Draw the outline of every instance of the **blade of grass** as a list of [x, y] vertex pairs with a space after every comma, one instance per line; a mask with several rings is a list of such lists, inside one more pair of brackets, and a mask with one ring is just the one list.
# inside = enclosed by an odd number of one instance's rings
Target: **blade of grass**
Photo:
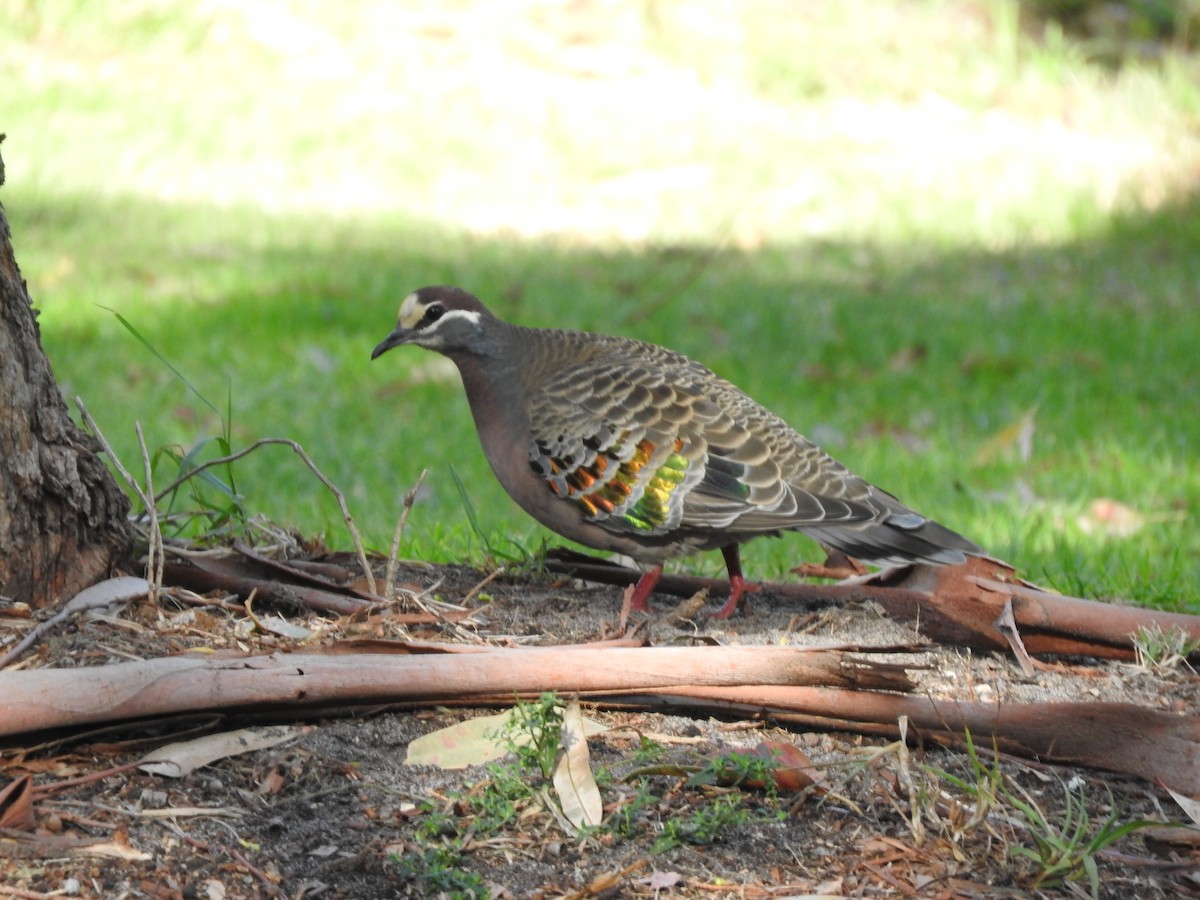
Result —
[[189, 389], [198, 399], [218, 416], [227, 430], [228, 420], [214, 404], [176, 367], [122, 315], [114, 309], [102, 305], [99, 307], [111, 313], [128, 332], [151, 353]]

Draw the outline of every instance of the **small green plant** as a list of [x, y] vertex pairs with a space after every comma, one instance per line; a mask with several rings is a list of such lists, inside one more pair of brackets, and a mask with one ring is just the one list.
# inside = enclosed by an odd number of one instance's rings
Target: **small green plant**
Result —
[[742, 825], [751, 818], [752, 812], [742, 806], [738, 795], [723, 795], [708, 803], [704, 803], [686, 817], [668, 819], [664, 824], [662, 833], [657, 838], [652, 848], [652, 853], [661, 854], [684, 844], [706, 845], [717, 839], [725, 829]]
[[[209, 537], [220, 533], [232, 525], [242, 525], [250, 517], [233, 482], [232, 464], [227, 465], [227, 480], [223, 480], [210, 469], [198, 470], [203, 453], [209, 445], [215, 443], [220, 456], [230, 456], [228, 440], [223, 437], [205, 437], [189, 448], [176, 444], [162, 445], [151, 456], [152, 473], [158, 474], [159, 467], [165, 461], [173, 462], [175, 467], [174, 477], [175, 487], [167, 493], [167, 507], [160, 512], [160, 520], [175, 522], [175, 534]], [[175, 507], [183, 490], [191, 502], [191, 508], [178, 514]]]
[[1160, 675], [1166, 674], [1182, 666], [1188, 666], [1188, 657], [1200, 650], [1200, 639], [1193, 638], [1178, 625], [1164, 631], [1158, 623], [1148, 626], [1139, 627], [1132, 638], [1138, 665], [1147, 671]]
[[533, 797], [534, 792], [523, 773], [498, 763], [491, 763], [487, 768], [490, 777], [464, 798], [468, 808], [474, 817], [470, 826], [475, 833], [487, 835], [494, 834], [516, 819], [522, 806]]
[[533, 774], [540, 774], [544, 779], [552, 776], [560, 747], [563, 722], [562, 703], [554, 692], [545, 692], [537, 700], [526, 703], [518, 701], [503, 736], [522, 768]]
[[710, 785], [714, 784], [731, 787], [748, 786], [764, 788], [769, 798], [774, 799], [777, 793], [774, 772], [779, 766], [775, 759], [754, 754], [732, 752], [712, 759], [703, 769], [692, 776], [688, 782], [689, 786]]
[[515, 761], [490, 763], [487, 767], [489, 777], [461, 799], [474, 817], [470, 828], [477, 834], [493, 834], [515, 820], [523, 807], [535, 799], [537, 778], [548, 779], [552, 776], [560, 744], [562, 723], [561, 703], [556, 694], [548, 692], [531, 702], [518, 701], [509, 720], [499, 736], [515, 756]]
[[462, 869], [462, 848], [459, 842], [451, 842], [424, 848], [393, 858], [406, 879], [420, 883], [430, 896], [436, 895], [459, 900], [486, 900], [491, 894], [481, 875]]
[[623, 839], [632, 837], [640, 833], [645, 826], [646, 812], [659, 802], [659, 798], [653, 793], [650, 781], [646, 778], [638, 778], [632, 797], [626, 801], [617, 805], [604, 824], [616, 837]]
[[633, 765], [638, 766], [646, 765], [662, 758], [666, 748], [660, 743], [644, 735], [640, 735], [638, 747], [633, 756], [631, 761]]
[[533, 567], [534, 554], [516, 541], [505, 539], [505, 543], [512, 549], [504, 549], [483, 529], [466, 488], [454, 466], [450, 464], [449, 471], [462, 505], [470, 530], [482, 549], [484, 566], [494, 568], [504, 565], [515, 565], [521, 567]]
[[938, 815], [934, 806], [929, 808], [930, 818], [943, 834], [957, 846], [963, 838], [988, 822], [989, 815], [1000, 805], [1000, 796], [1005, 784], [1005, 777], [1000, 767], [999, 754], [995, 754], [990, 765], [981, 760], [969, 730], [965, 732], [967, 757], [966, 772], [959, 776], [945, 770], [931, 767], [924, 767], [928, 773], [966, 795], [966, 803], [950, 796], [946, 801], [944, 812]]
[[1002, 789], [1003, 800], [1016, 810], [1022, 821], [1023, 829], [1032, 841], [1032, 846], [1011, 845], [1008, 849], [1009, 854], [1031, 862], [1035, 868], [1032, 884], [1037, 889], [1052, 888], [1086, 879], [1093, 897], [1098, 897], [1099, 875], [1096, 858], [1100, 852], [1122, 838], [1144, 827], [1161, 824], [1146, 820], [1135, 820], [1120, 824], [1116, 811], [1094, 830], [1081, 792], [1063, 784], [1064, 808], [1060, 816], [1051, 816], [1044, 812], [1031, 795], [1018, 785]]
[[483, 900], [491, 895], [482, 878], [477, 874], [466, 871], [462, 866], [464, 840], [453, 817], [429, 803], [422, 805], [426, 814], [414, 832], [419, 846], [410, 852], [391, 858], [406, 878], [429, 889], [429, 893], [464, 900]]
[[913, 768], [907, 781], [910, 825], [916, 838], [929, 823], [950, 845], [957, 858], [966, 859], [963, 844], [967, 837], [982, 830], [989, 838], [1003, 841], [1008, 856], [1032, 865], [1031, 884], [1036, 889], [1054, 888], [1086, 879], [1096, 897], [1099, 883], [1097, 857], [1105, 848], [1142, 827], [1163, 824], [1140, 819], [1122, 824], [1115, 812], [1096, 828], [1088, 813], [1082, 790], [1063, 784], [1063, 810], [1052, 813], [1045, 811], [1031, 794], [1001, 770], [998, 753], [989, 764], [981, 759], [969, 732], [965, 734], [967, 757], [964, 773], [956, 774], [926, 764]]

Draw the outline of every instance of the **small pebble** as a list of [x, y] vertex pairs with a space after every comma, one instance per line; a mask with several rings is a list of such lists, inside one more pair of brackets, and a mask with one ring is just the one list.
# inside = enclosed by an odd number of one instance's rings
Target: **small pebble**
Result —
[[142, 791], [139, 797], [139, 803], [142, 808], [161, 808], [166, 806], [169, 797], [165, 791], [152, 789], [147, 789]]

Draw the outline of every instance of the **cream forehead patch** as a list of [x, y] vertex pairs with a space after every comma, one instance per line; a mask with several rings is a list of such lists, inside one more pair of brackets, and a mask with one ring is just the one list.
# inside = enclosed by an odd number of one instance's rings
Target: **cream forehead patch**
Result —
[[418, 295], [414, 292], [406, 296], [401, 303], [397, 316], [397, 325], [406, 328], [412, 328], [424, 313], [424, 306], [419, 306]]

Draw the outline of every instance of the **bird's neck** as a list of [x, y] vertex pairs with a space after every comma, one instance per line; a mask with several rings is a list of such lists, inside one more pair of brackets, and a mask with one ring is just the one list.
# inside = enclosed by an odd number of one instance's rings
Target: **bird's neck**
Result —
[[486, 421], [493, 429], [497, 427], [497, 421], [515, 428], [524, 425], [524, 410], [520, 406], [518, 394], [519, 377], [519, 348], [508, 349], [499, 346], [480, 352], [447, 354], [459, 370], [470, 408], [477, 427], [481, 429]]
[[519, 496], [523, 477], [528, 477], [529, 418], [518, 388], [517, 374], [511, 366], [489, 357], [466, 356], [453, 359], [459, 370], [478, 436], [487, 459], [499, 481], [510, 495]]

